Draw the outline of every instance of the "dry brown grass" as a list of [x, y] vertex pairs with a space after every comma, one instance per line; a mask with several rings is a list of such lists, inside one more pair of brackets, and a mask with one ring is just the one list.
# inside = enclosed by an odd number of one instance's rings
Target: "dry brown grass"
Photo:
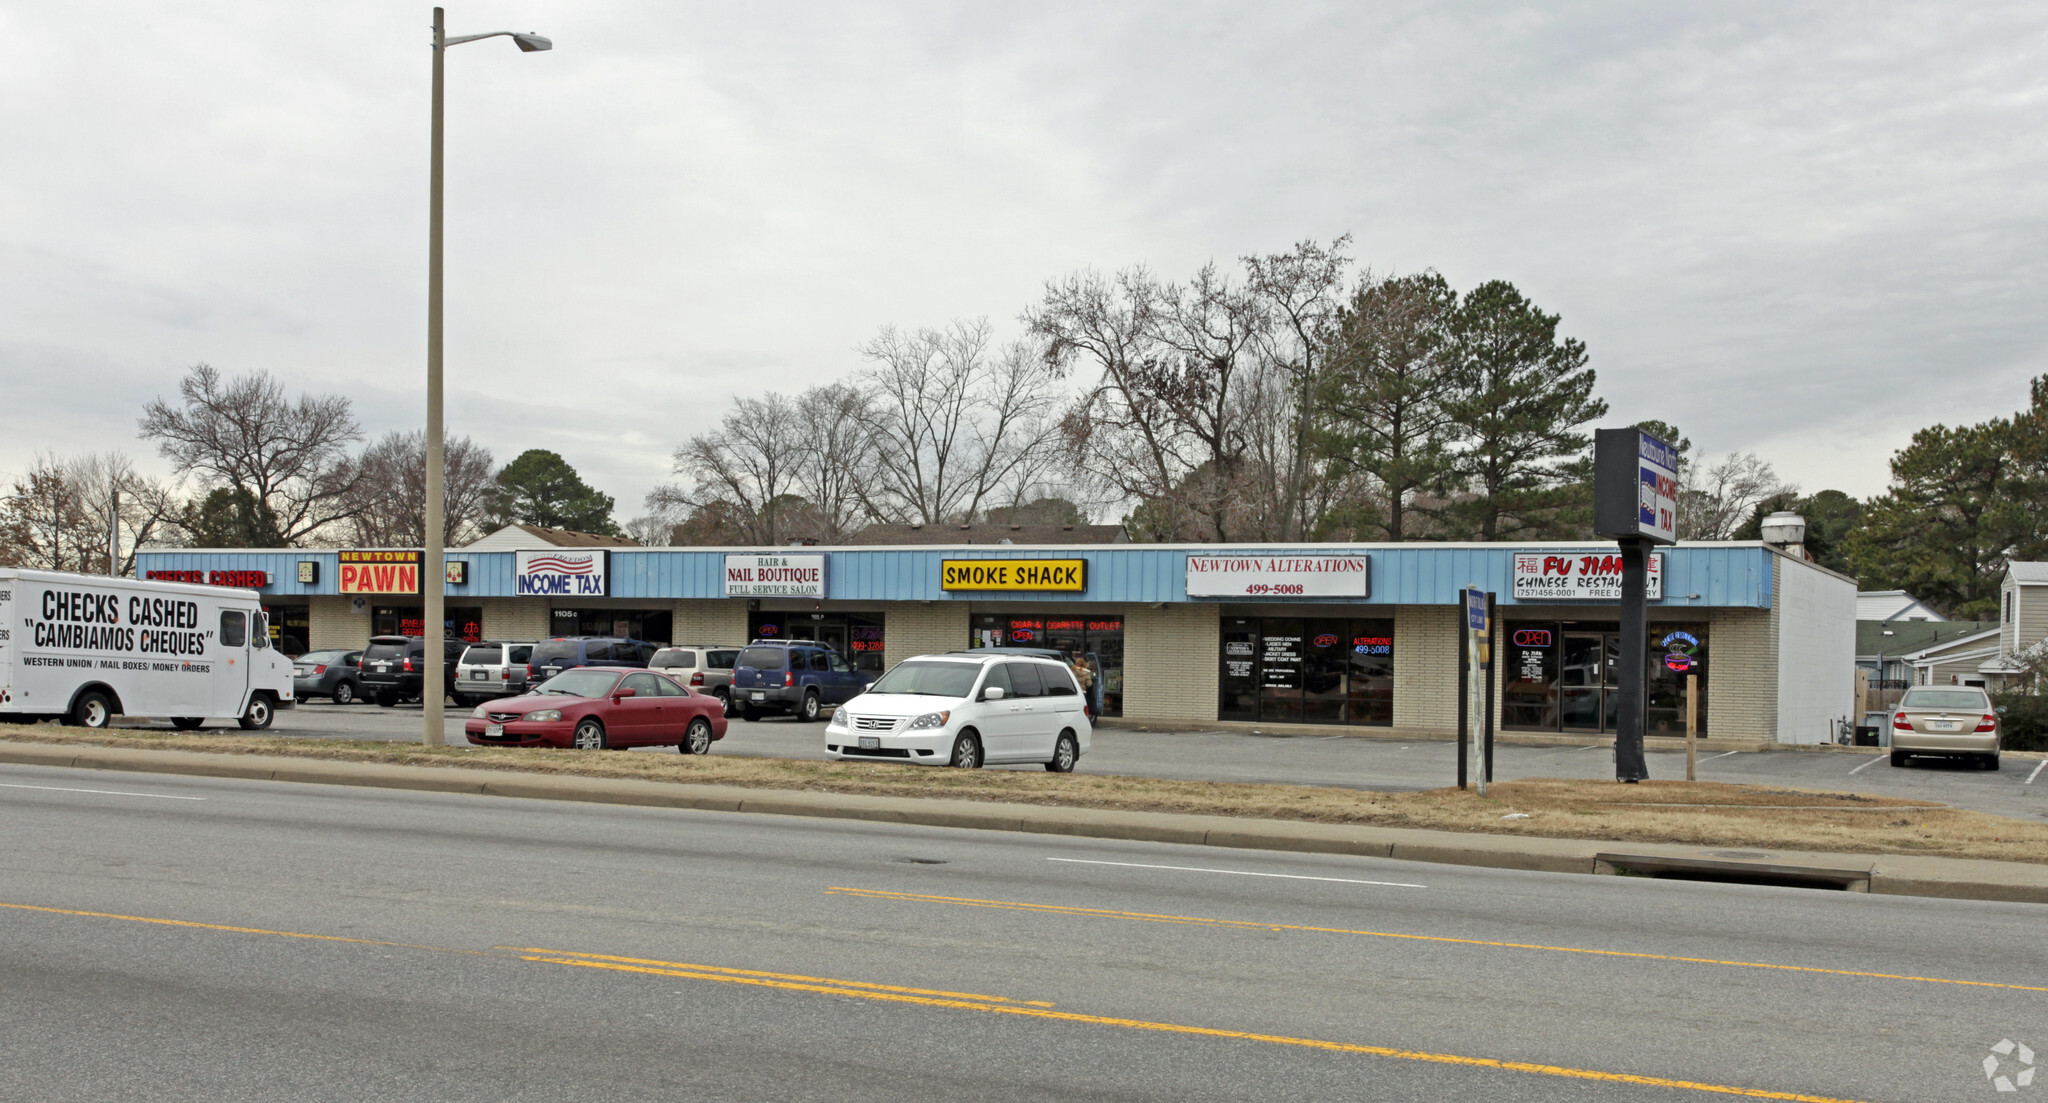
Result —
[[426, 765], [879, 796], [940, 798], [1536, 836], [1791, 850], [1918, 854], [2048, 863], [2048, 825], [1961, 810], [1930, 802], [1874, 798], [1858, 794], [1758, 786], [1655, 781], [1629, 787], [1601, 781], [1538, 779], [1493, 784], [1486, 798], [1451, 788], [1411, 793], [1382, 793], [1308, 786], [1180, 781], [1118, 776], [956, 770], [864, 763], [840, 763], [714, 755], [697, 756], [503, 748], [428, 748], [420, 745], [128, 730], [92, 732], [53, 726], [0, 725], [0, 740], [279, 756], [406, 765]]

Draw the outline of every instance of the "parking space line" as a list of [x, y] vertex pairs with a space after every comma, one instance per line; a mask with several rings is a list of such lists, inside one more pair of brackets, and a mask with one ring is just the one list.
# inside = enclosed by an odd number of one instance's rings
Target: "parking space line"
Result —
[[1730, 756], [1741, 753], [1740, 751], [1731, 751], [1713, 755], [1701, 761], [1710, 761], [1721, 758]]
[[2045, 759], [2037, 765], [2027, 778], [2025, 784], [2031, 785], [2042, 772], [2044, 767], [2048, 767], [2048, 759]]
[[1865, 762], [1849, 771], [1849, 775], [1853, 775], [1875, 764], [1880, 760], [1880, 756], [1873, 756], [1870, 760]]

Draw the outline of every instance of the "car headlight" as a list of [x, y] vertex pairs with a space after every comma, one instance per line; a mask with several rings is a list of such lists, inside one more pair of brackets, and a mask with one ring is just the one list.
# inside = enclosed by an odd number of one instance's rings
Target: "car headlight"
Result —
[[471, 714], [472, 718], [481, 719], [486, 719], [486, 710], [484, 705], [478, 705], [473, 710]]
[[826, 726], [829, 728], [845, 728], [847, 725], [846, 713], [844, 708], [835, 709]]
[[523, 720], [531, 722], [545, 722], [560, 721], [562, 717], [560, 710], [556, 709], [535, 710], [524, 715]]
[[944, 727], [950, 716], [950, 711], [940, 711], [921, 715], [912, 720], [907, 730], [925, 730]]

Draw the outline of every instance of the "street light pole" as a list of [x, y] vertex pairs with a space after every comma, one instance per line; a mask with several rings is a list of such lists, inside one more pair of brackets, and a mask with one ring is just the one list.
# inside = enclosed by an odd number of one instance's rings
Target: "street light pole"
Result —
[[428, 287], [424, 550], [421, 574], [424, 611], [422, 689], [424, 743], [428, 746], [444, 746], [445, 648], [445, 566], [443, 366], [443, 232], [444, 58], [447, 47], [491, 37], [510, 36], [523, 53], [552, 49], [551, 40], [533, 33], [498, 32], [449, 38], [446, 34], [444, 9], [436, 6], [433, 11]]

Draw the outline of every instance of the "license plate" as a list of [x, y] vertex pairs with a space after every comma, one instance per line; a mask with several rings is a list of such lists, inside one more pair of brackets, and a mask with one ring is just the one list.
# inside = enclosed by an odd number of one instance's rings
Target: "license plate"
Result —
[[1931, 730], [1948, 731], [1953, 731], [1958, 727], [1957, 723], [1952, 721], [1926, 721], [1927, 725]]
[[761, 691], [753, 691], [750, 695], [750, 699], [756, 701], [765, 701], [765, 692]]
[[488, 672], [484, 671], [474, 671], [471, 675], [473, 679], [481, 680], [489, 678]]
[[491, 723], [486, 725], [484, 732], [485, 737], [501, 737], [504, 733], [504, 728], [502, 724]]
[[871, 736], [861, 736], [859, 739], [859, 749], [864, 750], [874, 750], [879, 749], [879, 737]]

